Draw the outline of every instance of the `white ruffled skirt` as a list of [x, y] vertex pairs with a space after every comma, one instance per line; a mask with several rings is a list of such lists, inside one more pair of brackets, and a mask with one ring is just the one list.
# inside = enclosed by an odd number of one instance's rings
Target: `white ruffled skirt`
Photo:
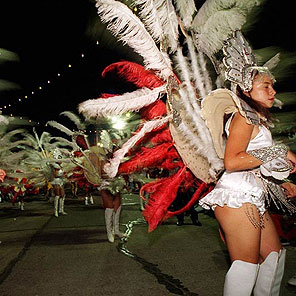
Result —
[[240, 208], [243, 203], [249, 203], [254, 204], [257, 208], [260, 214], [263, 215], [266, 210], [265, 205], [263, 190], [261, 182], [257, 180], [254, 171], [241, 171], [239, 172], [224, 172], [224, 173], [213, 190], [203, 198], [199, 202], [200, 206], [206, 209], [210, 209], [214, 210], [217, 205], [222, 207], [225, 205], [232, 208]]

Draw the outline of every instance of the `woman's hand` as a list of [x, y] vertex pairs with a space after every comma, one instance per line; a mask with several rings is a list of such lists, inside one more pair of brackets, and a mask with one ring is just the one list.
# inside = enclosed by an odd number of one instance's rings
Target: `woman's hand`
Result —
[[284, 182], [286, 183], [281, 184], [281, 186], [284, 190], [285, 193], [287, 197], [294, 198], [296, 195], [296, 185], [292, 183], [288, 182]]
[[288, 151], [287, 157], [288, 161], [289, 159], [293, 165], [293, 168], [290, 173], [291, 174], [296, 172], [296, 154], [290, 151]]

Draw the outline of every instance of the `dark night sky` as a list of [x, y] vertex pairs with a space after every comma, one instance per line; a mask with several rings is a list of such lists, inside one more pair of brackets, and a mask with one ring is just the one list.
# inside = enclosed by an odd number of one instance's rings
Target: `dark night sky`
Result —
[[[78, 103], [90, 98], [97, 97], [101, 91], [111, 86], [100, 80], [100, 74], [103, 68], [113, 62], [125, 58], [131, 58], [124, 51], [121, 55], [120, 50], [115, 50], [114, 43], [96, 45], [95, 41], [86, 36], [85, 32], [92, 16], [96, 15], [95, 3], [88, 0], [32, 0], [22, 1], [18, 0], [12, 1], [6, 1], [5, 8], [0, 7], [0, 47], [16, 52], [20, 58], [20, 63], [10, 63], [0, 66], [0, 78], [17, 82], [21, 87], [21, 91], [0, 93], [0, 106], [9, 103], [13, 105], [3, 114], [25, 115], [36, 121], [45, 122], [52, 119], [58, 120], [60, 112], [67, 110], [76, 110]], [[259, 48], [270, 45], [277, 45], [291, 51], [295, 51], [295, 22], [292, 9], [283, 5], [284, 2], [269, 0], [265, 9], [259, 16], [260, 20], [254, 25], [255, 29], [247, 33], [247, 37], [255, 48]], [[23, 97], [27, 94], [30, 98], [19, 103], [18, 99]], [[42, 86], [43, 90], [38, 90], [38, 86]], [[72, 68], [68, 68], [68, 64], [72, 64]], [[81, 53], [85, 55], [83, 59]], [[34, 90], [34, 95], [30, 94]], [[57, 76], [59, 72], [61, 76]], [[51, 83], [47, 83], [48, 79]]]
[[[85, 34], [91, 17], [96, 15], [96, 9], [93, 2], [86, 0], [36, 0], [18, 1], [8, 1], [5, 10], [1, 10], [1, 28], [0, 47], [19, 54], [20, 62], [8, 63], [1, 65], [0, 78], [16, 82], [21, 86], [20, 91], [0, 92], [0, 106], [11, 104], [10, 108], [3, 110], [3, 114], [10, 114], [27, 116], [36, 121], [45, 122], [52, 119], [57, 120], [60, 112], [67, 110], [76, 111], [79, 103], [87, 99], [97, 97], [101, 91], [109, 87], [106, 83], [101, 81], [100, 74], [103, 68], [113, 62], [128, 57], [124, 54], [119, 54], [117, 50], [109, 50], [110, 45], [100, 41], [98, 46], [95, 41]], [[23, 99], [26, 94], [30, 99]], [[23, 102], [18, 102], [20, 97]], [[99, 35], [99, 39], [105, 37]], [[6, 14], [5, 23], [3, 18]], [[71, 64], [71, 69], [67, 66]]]

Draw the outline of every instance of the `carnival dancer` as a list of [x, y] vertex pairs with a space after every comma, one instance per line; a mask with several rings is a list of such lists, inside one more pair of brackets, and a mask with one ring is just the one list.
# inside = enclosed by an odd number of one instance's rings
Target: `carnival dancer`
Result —
[[[200, 201], [200, 205], [207, 209], [212, 208], [219, 223], [222, 235], [225, 239], [232, 264], [225, 277], [224, 296], [251, 295], [253, 290], [255, 296], [270, 295], [279, 295], [284, 270], [286, 250], [282, 248], [277, 231], [267, 209], [272, 200], [280, 208], [285, 208], [292, 213], [296, 210], [286, 197], [290, 196], [296, 185], [281, 181], [296, 170], [296, 155], [283, 145], [274, 143], [269, 128], [271, 124], [271, 116], [267, 110], [273, 106], [276, 92], [273, 87], [274, 79], [268, 68], [257, 66], [255, 58], [250, 47], [240, 32], [236, 31], [223, 50], [225, 56], [223, 61], [226, 68], [225, 77], [232, 82], [232, 91], [225, 89], [219, 89], [211, 93], [203, 100], [202, 114], [211, 132], [214, 145], [218, 155], [224, 159], [225, 171], [214, 189]], [[223, 143], [222, 135], [225, 130], [226, 136], [225, 151]], [[228, 119], [223, 129], [224, 114], [228, 115]]]
[[67, 215], [67, 214], [64, 210], [65, 193], [64, 184], [65, 183], [64, 178], [64, 172], [61, 166], [61, 164], [55, 163], [53, 166], [54, 175], [54, 179], [51, 183], [54, 187], [55, 196], [54, 203], [54, 213], [55, 217], [59, 217], [59, 214], [63, 215]]
[[12, 186], [13, 192], [14, 192], [13, 197], [11, 201], [13, 206], [18, 199], [18, 205], [20, 210], [23, 211], [24, 211], [24, 204], [25, 206], [24, 198], [26, 190], [25, 183], [26, 185], [27, 179], [28, 178], [15, 178], [16, 180], [16, 184]]
[[[229, 135], [224, 158], [223, 123], [225, 110], [221, 108], [209, 108], [207, 118], [201, 118], [200, 103], [214, 87], [207, 70], [205, 55], [209, 57], [215, 69], [221, 71], [217, 58], [224, 41], [232, 31], [239, 30], [245, 22], [249, 12], [258, 5], [258, 1], [206, 1], [196, 14], [195, 1], [167, 1], [158, 6], [149, 1], [141, 1], [137, 7], [139, 11], [136, 15], [123, 4], [118, 1], [97, 0], [98, 13], [103, 23], [108, 23], [108, 27], [113, 34], [141, 55], [146, 70], [152, 70], [164, 83], [153, 89], [141, 89], [109, 99], [101, 98], [80, 103], [79, 111], [91, 117], [107, 116], [137, 110], [157, 102], [165, 94], [167, 99], [168, 115], [159, 117], [145, 121], [140, 130], [115, 152], [113, 157], [104, 167], [105, 173], [114, 178], [127, 161], [123, 161], [125, 156], [144, 136], [168, 123], [175, 148], [182, 159], [179, 169], [172, 177], [141, 188], [141, 192], [151, 193], [143, 214], [151, 231], [162, 221], [169, 217], [167, 209], [174, 199], [180, 185], [186, 178], [185, 174], [189, 171], [201, 181], [193, 197], [200, 198], [206, 183], [215, 182], [224, 168], [223, 158], [227, 169], [221, 180], [229, 181], [226, 176], [231, 175], [228, 194], [225, 190], [217, 191], [224, 183], [219, 182], [213, 193], [204, 199], [203, 206], [217, 210], [217, 216], [225, 235], [233, 265], [226, 279], [225, 295], [250, 295], [255, 284], [255, 295], [268, 295], [272, 289], [277, 296], [282, 275], [285, 252], [281, 247], [274, 227], [265, 208], [265, 200], [261, 197], [270, 195], [275, 202], [285, 206], [293, 213], [294, 209], [286, 199], [280, 187], [263, 176], [257, 167], [278, 178], [286, 177], [290, 172], [289, 163], [285, 160], [286, 156], [295, 163], [295, 155], [284, 148], [273, 148], [273, 142], [268, 129], [268, 118], [264, 102], [258, 102], [259, 109], [254, 106], [250, 107], [238, 97], [235, 89], [232, 91], [224, 89], [212, 93], [210, 97], [219, 94], [226, 99], [226, 114], [235, 113], [228, 125]], [[248, 101], [252, 102], [260, 98], [270, 103], [274, 101], [274, 93], [268, 97], [268, 90], [273, 89], [272, 83], [268, 82], [269, 73], [262, 68], [257, 67], [249, 48], [240, 43], [229, 47], [229, 52], [234, 54], [237, 60], [225, 59], [224, 63], [229, 66], [226, 72], [227, 78], [237, 85], [239, 81], [243, 92], [250, 97]], [[236, 193], [234, 209], [227, 204], [216, 205], [215, 201], [211, 203], [210, 198], [232, 197]], [[265, 157], [260, 161], [245, 151], [260, 149], [267, 146], [267, 153], [259, 152]], [[215, 124], [219, 120], [214, 111], [220, 111], [222, 129], [210, 128], [210, 118]], [[269, 170], [268, 166], [277, 165], [278, 156], [282, 157], [280, 170]], [[219, 134], [219, 140], [213, 142], [209, 129]], [[220, 153], [216, 150], [217, 143], [222, 145]], [[221, 79], [216, 79], [217, 87], [221, 86]], [[233, 185], [239, 185], [238, 192], [234, 191]], [[230, 215], [221, 214], [227, 210], [231, 211]], [[184, 38], [177, 38], [181, 30]], [[235, 229], [233, 233], [229, 228], [232, 224]], [[180, 43], [185, 37], [184, 48]], [[127, 72], [123, 67], [119, 73]], [[261, 93], [251, 93], [255, 89]], [[294, 187], [285, 183], [285, 187]], [[189, 2], [193, 5], [188, 10]], [[233, 179], [238, 175], [238, 181]], [[265, 277], [271, 280], [261, 280]], [[178, 16], [175, 10], [177, 6]], [[244, 158], [240, 159], [241, 153]]]
[[92, 184], [89, 183], [88, 186], [85, 186], [85, 198], [84, 203], [87, 207], [89, 204], [89, 202], [92, 206], [94, 203], [94, 202], [92, 194], [93, 189], [92, 186], [93, 188]]

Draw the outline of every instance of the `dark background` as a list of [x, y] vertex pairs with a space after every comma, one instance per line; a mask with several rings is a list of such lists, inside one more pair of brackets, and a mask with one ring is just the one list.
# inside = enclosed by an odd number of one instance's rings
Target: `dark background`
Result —
[[[98, 97], [102, 91], [116, 89], [112, 82], [104, 81], [100, 78], [100, 74], [104, 67], [121, 59], [127, 59], [139, 61], [139, 57], [129, 51], [126, 47], [122, 47], [99, 23], [94, 2], [87, 0], [35, 0], [17, 1], [1, 1], [0, 7], [0, 47], [17, 53], [20, 58], [20, 62], [12, 62], [0, 65], [0, 77], [20, 84], [20, 90], [0, 92], [0, 107], [11, 104], [3, 113], [17, 115], [26, 116], [43, 125], [47, 120], [59, 120], [59, 113], [66, 110], [77, 111], [77, 105], [87, 99]], [[288, 51], [295, 51], [295, 21], [293, 8], [281, 1], [268, 0], [264, 8], [257, 16], [253, 28], [245, 33], [253, 48], [259, 48], [274, 45], [281, 47]], [[295, 91], [295, 78], [293, 74], [284, 85], [286, 91]], [[23, 99], [26, 94], [29, 99]], [[71, 69], [67, 66], [71, 64]]]

